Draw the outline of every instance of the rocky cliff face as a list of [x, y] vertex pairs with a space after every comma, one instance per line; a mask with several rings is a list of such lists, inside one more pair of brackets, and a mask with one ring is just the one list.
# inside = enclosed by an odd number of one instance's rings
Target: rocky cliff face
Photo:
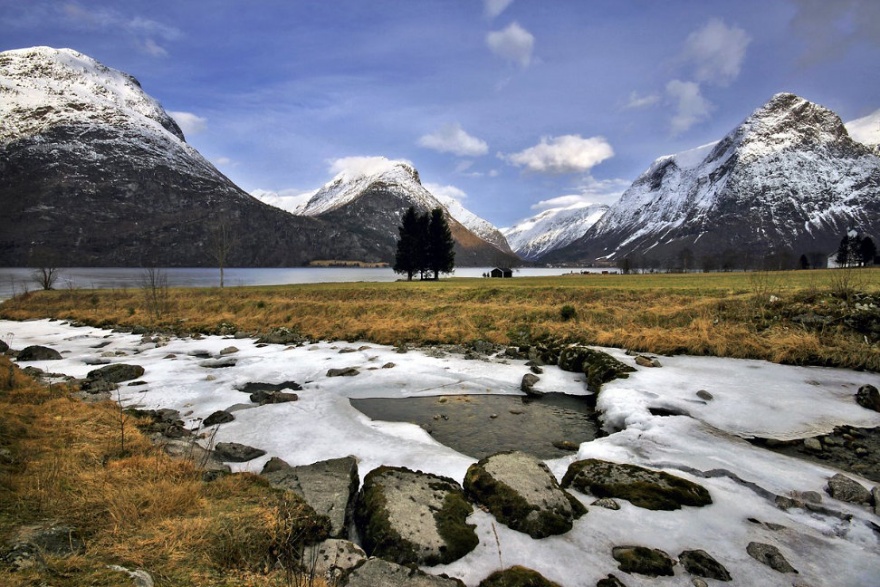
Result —
[[880, 159], [872, 148], [851, 139], [839, 117], [829, 110], [792, 94], [778, 94], [720, 141], [685, 153], [659, 158], [631, 186], [601, 220], [573, 244], [548, 256], [553, 261], [619, 260], [625, 257], [652, 258], [665, 262], [686, 252], [694, 258], [726, 254], [754, 260], [772, 255], [797, 256], [814, 252], [829, 253], [835, 250], [844, 232], [852, 228], [874, 237], [880, 215]]
[[[421, 214], [436, 208], [443, 208], [455, 242], [456, 265], [469, 266], [494, 265], [510, 265], [518, 261], [502, 236], [499, 243], [490, 242], [465, 226], [441, 201], [422, 186], [418, 172], [409, 162], [374, 158], [354, 171], [342, 172], [320, 189], [303, 208], [302, 214], [323, 220], [358, 236], [362, 241], [374, 243], [385, 260], [393, 261], [402, 216], [411, 205]], [[467, 212], [473, 222], [482, 220]], [[458, 214], [463, 220], [468, 221], [468, 217]]]
[[316, 219], [297, 217], [257, 201], [237, 187], [185, 142], [183, 133], [157, 102], [144, 93], [135, 79], [72, 50], [41, 47], [0, 53], [0, 210], [0, 265], [31, 265], [36, 257], [51, 256], [58, 264], [92, 266], [140, 266], [150, 264], [170, 266], [214, 265], [211, 253], [222, 231], [230, 245], [227, 264], [241, 266], [293, 266], [318, 258], [358, 258], [377, 261], [381, 251], [339, 228]]

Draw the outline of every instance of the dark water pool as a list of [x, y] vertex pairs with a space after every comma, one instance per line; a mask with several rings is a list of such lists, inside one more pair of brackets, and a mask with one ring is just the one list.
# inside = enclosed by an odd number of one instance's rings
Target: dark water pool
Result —
[[594, 410], [589, 407], [585, 398], [551, 393], [537, 399], [515, 396], [493, 395], [466, 395], [395, 399], [351, 399], [351, 405], [374, 420], [414, 423], [428, 431], [437, 441], [464, 454], [478, 459], [501, 451], [519, 450], [543, 459], [562, 457], [576, 451], [579, 443], [595, 439], [598, 430], [594, 418]]

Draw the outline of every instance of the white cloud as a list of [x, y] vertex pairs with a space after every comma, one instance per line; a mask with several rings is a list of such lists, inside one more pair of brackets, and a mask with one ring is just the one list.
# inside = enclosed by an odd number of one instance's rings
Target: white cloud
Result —
[[329, 172], [335, 176], [342, 174], [346, 178], [351, 178], [382, 173], [400, 164], [403, 164], [414, 168], [413, 164], [406, 160], [391, 160], [385, 157], [377, 156], [354, 156], [341, 158], [330, 161]]
[[660, 97], [657, 93], [640, 96], [637, 92], [633, 91], [630, 95], [627, 104], [623, 107], [626, 109], [638, 109], [652, 106], [660, 101]]
[[467, 133], [457, 122], [444, 125], [433, 133], [422, 136], [417, 140], [420, 146], [441, 152], [446, 152], [461, 156], [479, 156], [488, 153], [488, 144], [484, 141]]
[[667, 84], [666, 89], [667, 96], [672, 100], [675, 107], [675, 113], [671, 122], [671, 131], [673, 135], [678, 135], [690, 128], [694, 125], [707, 119], [713, 107], [711, 103], [702, 96], [700, 85], [694, 82], [686, 82], [678, 80], [672, 80]]
[[315, 190], [304, 191], [292, 188], [283, 190], [277, 192], [268, 190], [258, 189], [251, 191], [250, 195], [268, 204], [295, 214], [303, 207], [316, 192]]
[[451, 199], [460, 203], [467, 198], [467, 194], [463, 190], [451, 185], [444, 185], [427, 182], [423, 184], [423, 185], [430, 193], [438, 197]]
[[58, 13], [68, 25], [87, 30], [96, 30], [108, 35], [115, 34], [127, 35], [135, 47], [142, 52], [155, 57], [164, 57], [168, 55], [168, 51], [156, 40], [171, 41], [183, 36], [178, 28], [150, 19], [138, 16], [129, 16], [113, 9], [93, 7], [87, 7], [77, 2], [67, 2], [60, 5]]
[[218, 166], [225, 166], [234, 167], [238, 164], [228, 157], [222, 156], [213, 160], [213, 163]]
[[502, 30], [489, 32], [486, 39], [487, 44], [492, 52], [500, 57], [518, 64], [522, 67], [527, 67], [531, 62], [534, 45], [534, 36], [515, 22]]
[[492, 19], [498, 16], [507, 9], [514, 0], [484, 0], [484, 10], [487, 17]]
[[702, 28], [692, 33], [686, 40], [683, 58], [694, 67], [694, 77], [695, 81], [727, 86], [738, 77], [751, 39], [743, 29], [733, 26], [729, 27], [723, 21], [713, 18]]
[[602, 137], [583, 138], [578, 135], [562, 135], [564, 136], [542, 138], [540, 144], [510, 155], [501, 155], [501, 158], [514, 165], [524, 167], [529, 171], [540, 173], [555, 174], [585, 172], [605, 160], [613, 156], [614, 152], [610, 144]]
[[631, 184], [631, 180], [619, 179], [597, 180], [591, 176], [587, 176], [586, 181], [579, 188], [579, 193], [560, 196], [540, 201], [530, 207], [534, 210], [542, 211], [552, 209], [570, 209], [599, 204], [613, 204]]
[[168, 111], [169, 114], [179, 126], [185, 135], [199, 134], [207, 129], [207, 119], [199, 116], [193, 113], [180, 111]]

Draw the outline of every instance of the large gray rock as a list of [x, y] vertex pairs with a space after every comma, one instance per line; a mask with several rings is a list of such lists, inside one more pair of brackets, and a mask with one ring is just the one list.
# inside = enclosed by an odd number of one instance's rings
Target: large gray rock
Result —
[[495, 454], [485, 458], [470, 467], [465, 475], [464, 486], [467, 493], [474, 499], [485, 506], [501, 522], [515, 530], [526, 533], [535, 538], [565, 533], [572, 528], [573, 521], [588, 511], [578, 500], [562, 489], [546, 465], [534, 457], [522, 452], [515, 451]]
[[480, 543], [473, 526], [466, 523], [466, 519], [473, 511], [457, 482], [451, 479], [404, 468], [390, 467], [378, 467], [365, 477], [363, 487], [358, 497], [355, 520], [366, 551], [372, 556], [377, 556], [401, 564], [435, 565], [448, 563], [460, 558], [475, 548]]
[[59, 360], [63, 358], [58, 351], [41, 345], [32, 345], [25, 348], [18, 353], [17, 361], [21, 362], [40, 361], [51, 360]]
[[798, 573], [788, 562], [776, 546], [757, 542], [750, 542], [747, 547], [747, 552], [751, 557], [777, 571], [783, 573]]
[[539, 377], [533, 374], [529, 373], [523, 376], [521, 383], [521, 390], [529, 396], [532, 397], [540, 397], [545, 394], [539, 390], [535, 390], [534, 387], [539, 381]]
[[347, 537], [359, 481], [357, 462], [355, 457], [349, 457], [327, 460], [304, 466], [292, 467], [281, 459], [273, 458], [267, 462], [261, 474], [274, 486], [292, 491], [303, 498], [319, 515], [326, 516], [330, 521], [331, 529], [330, 536], [336, 538]]
[[669, 555], [662, 550], [639, 546], [620, 546], [612, 548], [612, 556], [619, 564], [619, 569], [625, 572], [645, 575], [653, 577], [674, 575], [673, 562]]
[[180, 439], [164, 437], [162, 433], [156, 432], [150, 437], [154, 444], [160, 447], [169, 455], [175, 458], [187, 459], [194, 463], [202, 472], [219, 474], [232, 472], [230, 467], [217, 459], [213, 451], [208, 450], [195, 443], [193, 439]]
[[144, 375], [145, 372], [144, 368], [138, 365], [133, 365], [121, 363], [116, 363], [91, 371], [87, 375], [87, 380], [103, 380], [112, 383], [118, 383], [137, 379]]
[[872, 499], [871, 492], [855, 480], [838, 473], [829, 479], [826, 490], [831, 497], [839, 500], [857, 504], [870, 504]]
[[560, 368], [566, 371], [584, 373], [587, 378], [587, 388], [595, 393], [600, 391], [602, 384], [617, 378], [627, 378], [629, 373], [634, 372], [634, 368], [619, 361], [607, 353], [579, 345], [573, 345], [563, 349], [559, 355], [558, 364]]
[[218, 424], [222, 424], [231, 422], [235, 419], [233, 415], [227, 411], [223, 410], [219, 410], [214, 412], [204, 419], [202, 423], [203, 427], [209, 427]]
[[572, 462], [562, 481], [562, 486], [566, 488], [573, 487], [579, 491], [601, 497], [608, 497], [626, 499], [636, 506], [654, 510], [678, 510], [684, 505], [693, 506], [702, 506], [711, 504], [712, 500], [708, 491], [698, 484], [664, 472], [647, 469], [633, 465], [614, 463], [595, 459]]
[[422, 571], [397, 564], [378, 558], [370, 558], [363, 564], [356, 568], [352, 572], [342, 579], [341, 586], [356, 587], [464, 587], [464, 583], [456, 579], [426, 574]]

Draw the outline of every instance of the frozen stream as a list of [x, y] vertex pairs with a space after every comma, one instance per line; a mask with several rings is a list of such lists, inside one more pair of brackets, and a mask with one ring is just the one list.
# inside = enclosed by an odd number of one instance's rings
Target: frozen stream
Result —
[[[663, 368], [639, 368], [630, 378], [605, 385], [597, 407], [604, 412], [606, 429], [620, 431], [582, 444], [576, 454], [546, 461], [559, 479], [575, 459], [596, 458], [660, 468], [703, 484], [713, 496], [712, 506], [669, 512], [642, 510], [622, 500], [619, 512], [593, 506], [568, 534], [537, 540], [504, 527], [478, 508], [471, 518], [482, 541], [476, 550], [454, 563], [424, 570], [456, 576], [472, 586], [501, 566], [524, 565], [567, 587], [589, 586], [612, 572], [628, 586], [691, 585], [689, 576], [676, 566], [676, 576], [654, 579], [620, 572], [610, 553], [613, 546], [631, 544], [663, 549], [675, 558], [684, 549], [704, 549], [730, 570], [734, 586], [880, 586], [880, 519], [867, 508], [835, 501], [822, 491], [834, 469], [753, 447], [743, 437], [796, 438], [830, 432], [837, 425], [880, 427], [880, 414], [859, 407], [852, 398], [861, 384], [880, 385], [877, 374], [831, 369], [782, 366], [764, 362], [700, 357], [661, 357]], [[371, 398], [427, 398], [476, 394], [520, 396], [519, 382], [528, 369], [521, 360], [469, 361], [458, 355], [433, 356], [420, 350], [398, 355], [392, 348], [362, 343], [327, 342], [296, 348], [215, 337], [171, 340], [164, 346], [143, 342], [139, 336], [46, 321], [0, 322], [0, 338], [16, 349], [38, 343], [62, 351], [63, 360], [30, 364], [49, 371], [83, 378], [99, 359], [143, 365], [145, 386], [120, 388], [123, 405], [178, 409], [193, 427], [212, 412], [248, 402], [248, 396], [237, 389], [247, 383], [295, 381], [303, 385], [297, 402], [235, 410], [235, 421], [220, 426], [215, 440], [239, 442], [269, 451], [265, 457], [232, 467], [257, 472], [274, 455], [295, 466], [352, 454], [358, 458], [361, 477], [379, 465], [405, 466], [462, 480], [467, 468], [475, 459], [443, 445], [416, 424], [372, 420], [352, 406], [349, 400]], [[787, 495], [795, 491], [820, 491], [826, 508], [845, 514], [842, 518], [798, 509], [780, 510], [766, 494]], [[776, 545], [800, 574], [786, 576], [756, 562], [745, 551], [751, 540]], [[547, 367], [535, 389], [572, 395], [586, 395], [582, 376]], [[207, 369], [197, 354], [215, 355], [228, 346], [237, 346], [235, 367]], [[327, 377], [328, 368], [357, 367], [356, 377]], [[665, 417], [652, 415], [650, 409], [660, 408], [688, 415]], [[606, 349], [622, 361], [633, 363], [621, 350]], [[706, 478], [693, 473], [713, 471], [730, 473]], [[700, 389], [715, 397], [709, 402], [696, 397]], [[593, 497], [576, 494], [588, 507]]]

